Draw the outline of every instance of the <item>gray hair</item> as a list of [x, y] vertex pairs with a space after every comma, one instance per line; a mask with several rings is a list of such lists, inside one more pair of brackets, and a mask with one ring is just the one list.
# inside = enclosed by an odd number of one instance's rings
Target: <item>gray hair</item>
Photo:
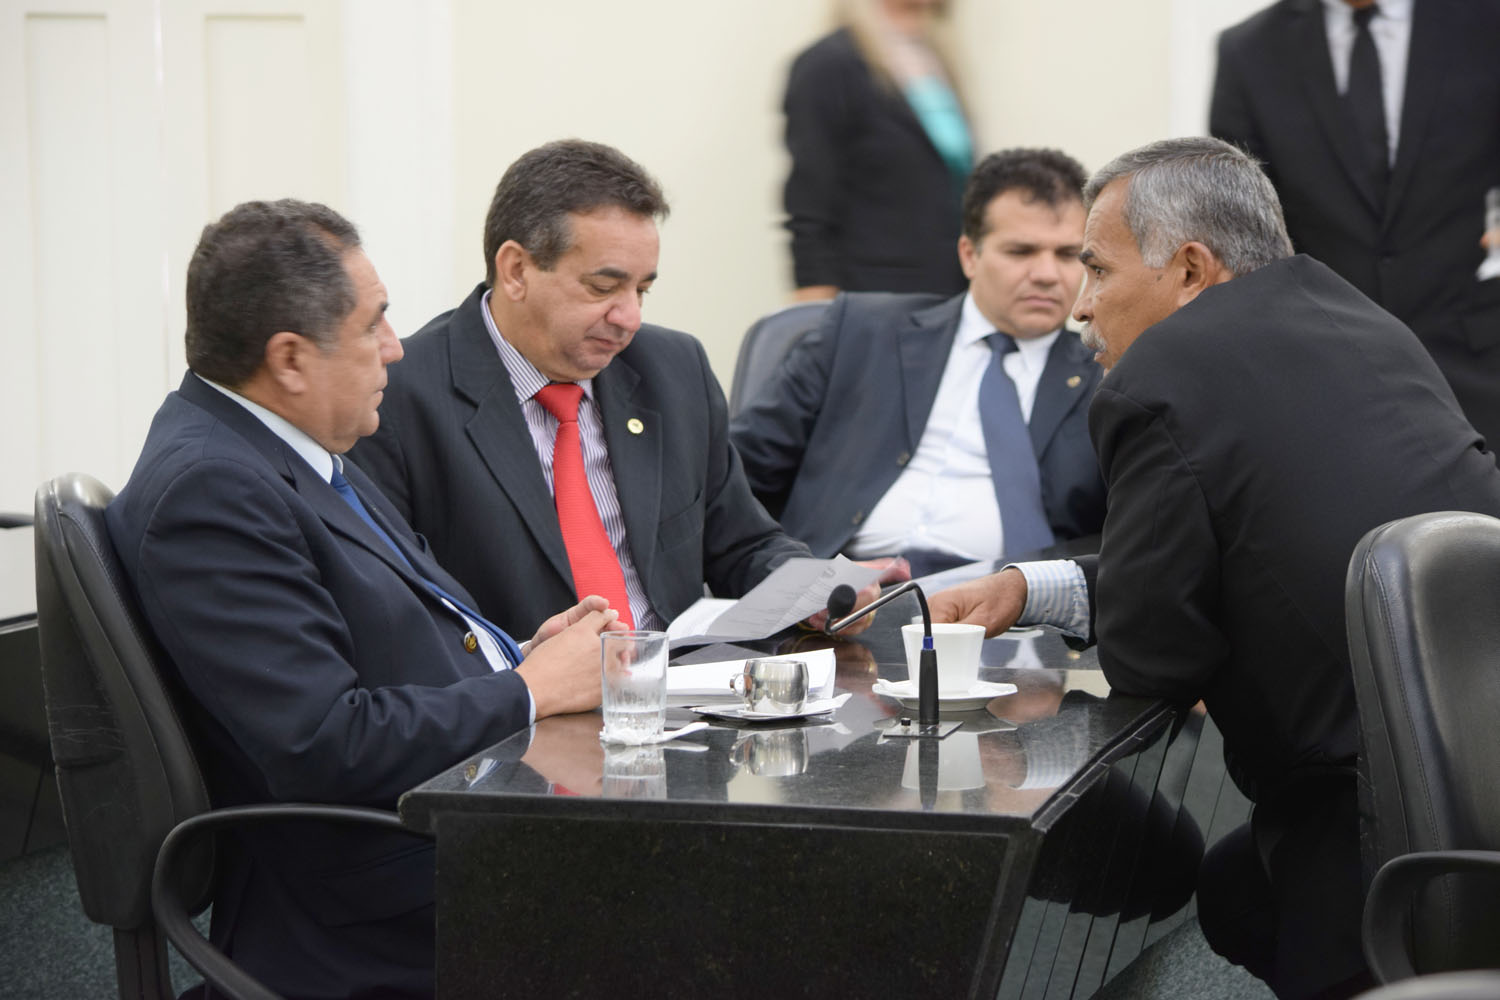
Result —
[[1181, 245], [1194, 241], [1204, 244], [1233, 275], [1241, 276], [1293, 253], [1280, 203], [1273, 186], [1254, 158], [1228, 143], [1207, 136], [1161, 140], [1120, 155], [1093, 175], [1084, 189], [1085, 204], [1091, 206], [1104, 187], [1118, 179], [1128, 179], [1122, 215], [1147, 267], [1163, 267]]

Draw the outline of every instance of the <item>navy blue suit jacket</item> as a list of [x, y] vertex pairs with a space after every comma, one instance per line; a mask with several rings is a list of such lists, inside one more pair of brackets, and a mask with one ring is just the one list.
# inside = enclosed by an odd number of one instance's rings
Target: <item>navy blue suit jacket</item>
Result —
[[[553, 499], [510, 378], [482, 320], [482, 284], [456, 309], [442, 314], [404, 342], [405, 360], [391, 368], [378, 430], [351, 452], [410, 523], [427, 537], [438, 560], [478, 598], [480, 610], [514, 635], [530, 636], [544, 619], [577, 600]], [[593, 382], [632, 559], [654, 610], [668, 622], [702, 596], [705, 582], [718, 595], [740, 597], [788, 557], [809, 555], [806, 547], [784, 534], [752, 496], [727, 435], [727, 406], [700, 343], [685, 334], [646, 324]]]
[[[530, 701], [523, 679], [512, 671], [492, 672], [482, 655], [465, 652], [465, 622], [445, 608], [312, 468], [247, 410], [190, 373], [159, 409], [132, 477], [105, 513], [110, 534], [145, 615], [173, 666], [215, 805], [292, 800], [394, 807], [401, 792], [527, 725]], [[344, 996], [346, 991], [382, 987], [419, 994], [432, 991], [432, 853], [427, 843], [350, 827], [298, 826], [243, 835], [223, 856], [212, 933], [229, 954], [277, 991], [299, 996]], [[415, 566], [463, 600], [465, 592], [427, 554], [423, 543], [353, 463], [345, 461], [345, 475]]]
[[[830, 306], [819, 326], [793, 346], [776, 374], [733, 420], [730, 433], [755, 493], [789, 533], [805, 541], [816, 555], [827, 557], [842, 550], [870, 510], [890, 488], [917, 447], [933, 405], [958, 326], [964, 296], [864, 294], [843, 294]], [[1075, 333], [1064, 330], [1052, 347], [1042, 375], [1028, 426], [1040, 473], [1043, 507], [1058, 540], [1098, 533], [1105, 517], [1104, 487], [1087, 430], [1087, 407], [1102, 373]]]

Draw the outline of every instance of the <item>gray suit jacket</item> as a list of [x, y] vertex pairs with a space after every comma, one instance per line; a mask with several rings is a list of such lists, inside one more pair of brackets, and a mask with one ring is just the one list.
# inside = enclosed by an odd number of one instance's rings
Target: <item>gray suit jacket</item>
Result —
[[[415, 529], [425, 534], [438, 561], [474, 595], [482, 612], [514, 636], [527, 639], [544, 619], [577, 600], [554, 505], [511, 381], [482, 321], [482, 284], [457, 309], [439, 316], [404, 342], [405, 360], [391, 367], [378, 432], [357, 445], [352, 454]], [[726, 403], [700, 344], [689, 335], [647, 325], [593, 382], [632, 557], [656, 613], [669, 621], [701, 596], [704, 582], [718, 595], [740, 596], [787, 557], [809, 555], [806, 548], [782, 532], [751, 494], [727, 435]], [[640, 422], [641, 433], [630, 431], [632, 419]]]
[[[730, 435], [742, 458], [751, 488], [789, 533], [807, 542], [815, 553], [825, 557], [840, 551], [916, 450], [935, 399], [960, 318], [963, 297], [862, 293], [842, 295], [830, 306], [821, 324], [790, 351], [778, 372], [732, 421]], [[1088, 405], [1102, 373], [1075, 333], [1064, 331], [1052, 348], [1038, 388], [1029, 429], [1040, 472], [1044, 510], [1058, 540], [1098, 533], [1104, 520], [1104, 488], [1086, 426]]]

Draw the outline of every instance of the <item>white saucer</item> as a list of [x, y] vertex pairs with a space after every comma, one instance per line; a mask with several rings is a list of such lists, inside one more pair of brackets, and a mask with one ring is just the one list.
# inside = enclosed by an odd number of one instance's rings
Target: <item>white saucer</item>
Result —
[[[964, 692], [939, 692], [939, 707], [951, 711], [969, 711], [981, 709], [992, 699], [1016, 693], [1016, 684], [978, 681]], [[872, 691], [878, 695], [896, 699], [909, 708], [920, 708], [917, 685], [911, 681], [889, 681], [881, 678], [872, 685]]]
[[770, 713], [754, 712], [747, 709], [742, 702], [689, 706], [689, 710], [699, 714], [713, 717], [746, 721], [769, 721], [788, 720], [828, 714], [836, 710], [849, 698], [850, 694], [846, 693], [832, 698], [805, 702], [803, 707], [800, 711], [789, 713]]

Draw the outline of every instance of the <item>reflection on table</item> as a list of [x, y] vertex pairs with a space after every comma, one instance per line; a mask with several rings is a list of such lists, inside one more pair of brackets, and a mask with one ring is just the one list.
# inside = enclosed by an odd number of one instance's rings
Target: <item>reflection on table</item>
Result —
[[[986, 642], [980, 679], [1018, 686], [975, 711], [945, 714], [964, 725], [945, 741], [898, 739], [890, 731], [910, 711], [870, 690], [875, 680], [906, 677], [898, 626], [916, 612], [894, 602], [855, 643], [801, 634], [779, 644], [779, 653], [833, 644], [839, 659], [835, 686], [853, 696], [830, 718], [755, 724], [723, 722], [673, 742], [647, 748], [602, 747], [597, 712], [548, 719], [408, 792], [400, 806], [407, 825], [435, 833], [438, 843], [438, 982], [444, 997], [485, 996], [498, 981], [520, 993], [590, 995], [742, 993], [780, 987], [802, 994], [873, 995], [1088, 996], [1156, 934], [1182, 917], [1222, 781], [1222, 767], [1197, 755], [1202, 718], [1151, 700], [1110, 695], [1091, 653], [1071, 652], [1055, 634], [1038, 632]], [[668, 710], [669, 729], [696, 717], [678, 706]], [[586, 959], [572, 960], [579, 934], [590, 940]], [[1182, 804], [1197, 795], [1202, 821]]]

